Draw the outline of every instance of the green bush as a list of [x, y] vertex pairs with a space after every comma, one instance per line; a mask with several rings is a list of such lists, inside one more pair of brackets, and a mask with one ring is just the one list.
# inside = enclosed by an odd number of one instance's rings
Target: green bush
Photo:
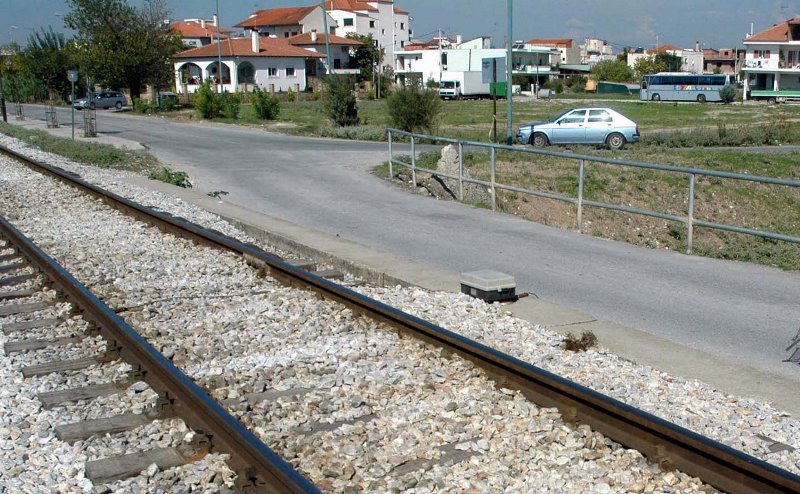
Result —
[[434, 133], [442, 110], [442, 104], [437, 91], [414, 86], [401, 88], [392, 93], [387, 100], [387, 106], [392, 126], [404, 131], [413, 132], [424, 130]]
[[329, 117], [334, 124], [340, 127], [358, 125], [359, 121], [357, 104], [355, 95], [353, 89], [355, 82], [354, 78], [350, 76], [338, 76], [334, 75], [326, 78], [325, 107]]
[[164, 167], [159, 170], [149, 174], [149, 179], [157, 180], [184, 188], [192, 188], [192, 185], [188, 178], [188, 174], [186, 172], [178, 171], [174, 171], [166, 167]]
[[288, 102], [292, 102], [296, 101], [296, 96], [294, 92], [290, 87], [289, 89], [286, 96]]
[[730, 104], [736, 99], [737, 93], [735, 86], [731, 85], [727, 85], [719, 90], [719, 94], [724, 104]]
[[157, 109], [156, 106], [149, 101], [138, 98], [133, 99], [133, 112], [143, 114], [148, 114], [155, 113]]
[[167, 111], [165, 112], [173, 111], [180, 108], [180, 104], [176, 100], [172, 98], [161, 98], [161, 107], [162, 111]]
[[241, 96], [237, 93], [233, 93], [223, 92], [217, 96], [222, 116], [229, 119], [238, 119], [241, 111]]
[[220, 102], [211, 86], [210, 81], [206, 81], [198, 89], [195, 95], [195, 107], [199, 116], [205, 119], [212, 119], [218, 116], [221, 112]]
[[252, 96], [252, 106], [257, 117], [263, 120], [275, 120], [280, 113], [280, 103], [279, 99], [268, 92], [264, 91], [257, 87]]
[[317, 130], [316, 134], [323, 137], [342, 139], [362, 140], [369, 141], [387, 141], [387, 136], [386, 129], [382, 127], [370, 125], [362, 125], [342, 127], [330, 125], [326, 125], [321, 127]]

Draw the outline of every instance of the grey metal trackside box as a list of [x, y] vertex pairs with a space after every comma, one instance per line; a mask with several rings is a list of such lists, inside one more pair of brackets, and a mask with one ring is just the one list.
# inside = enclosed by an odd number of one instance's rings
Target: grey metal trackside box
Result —
[[514, 277], [497, 271], [489, 270], [481, 270], [479, 271], [461, 273], [460, 279], [461, 287], [461, 292], [488, 302], [514, 300], [516, 297], [515, 291], [516, 285]]

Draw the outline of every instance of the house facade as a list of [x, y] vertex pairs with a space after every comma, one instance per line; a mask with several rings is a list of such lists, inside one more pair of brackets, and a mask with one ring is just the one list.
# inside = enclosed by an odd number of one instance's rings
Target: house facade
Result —
[[729, 48], [721, 49], [704, 49], [704, 73], [716, 73], [737, 75], [744, 64], [746, 51]]
[[[405, 84], [412, 80], [420, 80], [424, 83], [431, 80], [437, 83], [441, 82], [441, 74], [446, 71], [482, 71], [482, 65], [483, 59], [497, 58], [506, 58], [507, 50], [503, 48], [489, 48], [471, 49], [445, 48], [439, 49], [435, 47], [431, 48], [397, 51], [395, 59], [395, 76], [398, 84]], [[557, 58], [559, 52], [547, 47], [526, 47], [522, 45], [517, 45], [512, 49], [513, 59], [513, 74], [526, 76], [541, 83], [547, 81], [550, 77], [558, 75], [558, 70], [554, 70], [550, 58]], [[430, 46], [426, 44], [421, 46]]]
[[604, 40], [593, 38], [587, 38], [582, 46], [580, 44], [581, 56], [581, 63], [593, 65], [603, 61], [612, 61], [617, 59], [613, 52], [613, 47]]
[[777, 98], [800, 98], [800, 18], [793, 18], [746, 38], [744, 42], [746, 52], [743, 70], [745, 89], [744, 93], [745, 99], [766, 99], [774, 102]]
[[628, 53], [627, 58], [627, 63], [632, 69], [640, 58], [652, 58], [661, 53], [665, 53], [681, 58], [681, 67], [669, 67], [667, 71], [674, 72], [686, 72], [696, 74], [702, 73], [704, 69], [704, 56], [703, 52], [700, 48], [700, 43], [696, 41], [695, 49], [685, 49], [676, 47], [670, 44], [659, 46], [651, 50], [645, 50], [639, 49]]
[[[318, 71], [318, 64], [326, 56], [315, 51], [292, 45], [284, 39], [262, 36], [252, 30], [250, 38], [242, 38], [223, 40], [221, 44], [215, 42], [204, 46], [187, 50], [176, 55], [174, 64], [177, 93], [193, 93], [207, 80], [222, 90], [227, 92], [244, 91], [251, 91], [257, 86], [263, 90], [274, 91], [305, 91], [309, 86], [309, 74]], [[218, 51], [221, 47], [222, 70], [218, 70]]]
[[170, 23], [170, 29], [180, 35], [186, 47], [198, 47], [210, 44], [220, 38], [226, 40], [229, 36], [230, 30], [222, 28], [218, 30], [216, 23], [216, 16], [212, 20], [198, 19], [189, 19], [182, 21], [178, 21]]
[[350, 0], [325, 0], [324, 4], [330, 14], [336, 21], [338, 27], [334, 34], [342, 36], [353, 33], [361, 35], [372, 35], [378, 47], [384, 49], [385, 53], [383, 66], [391, 66], [396, 51], [403, 50], [410, 41], [412, 32], [409, 24], [410, 18], [409, 12], [395, 6], [393, 0], [376, 0], [372, 1]]
[[[314, 31], [318, 33], [325, 33], [325, 23], [321, 4], [305, 7], [295, 7], [258, 10], [251, 14], [249, 18], [234, 25], [249, 31], [256, 31], [263, 35], [278, 38], [287, 38]], [[328, 33], [337, 34], [337, 24], [334, 18], [328, 13]]]
[[581, 64], [581, 51], [579, 46], [571, 39], [545, 39], [539, 38], [530, 40], [526, 43], [527, 45], [538, 46], [544, 46], [558, 51], [559, 53], [557, 64]]

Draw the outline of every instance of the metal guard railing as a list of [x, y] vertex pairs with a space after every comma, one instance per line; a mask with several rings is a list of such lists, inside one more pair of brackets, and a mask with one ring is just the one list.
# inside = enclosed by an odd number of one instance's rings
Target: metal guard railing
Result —
[[[785, 179], [741, 174], [697, 168], [630, 161], [593, 156], [503, 145], [412, 133], [395, 129], [388, 129], [389, 161], [389, 178], [394, 176], [394, 164], [411, 169], [412, 181], [416, 184], [416, 172], [424, 172], [455, 180], [459, 182], [458, 199], [464, 200], [464, 183], [476, 184], [490, 188], [492, 211], [497, 209], [497, 189], [520, 193], [570, 203], [577, 206], [577, 230], [583, 232], [583, 207], [592, 207], [663, 219], [685, 224], [687, 231], [687, 254], [692, 254], [694, 227], [699, 227], [749, 235], [768, 239], [800, 244], [800, 237], [779, 233], [695, 219], [695, 189], [698, 176], [723, 178], [765, 184], [800, 188], [800, 180]], [[584, 199], [586, 165], [590, 162], [683, 174], [688, 176], [687, 212], [686, 216]], [[497, 151], [505, 151], [532, 154], [579, 161], [578, 192], [576, 197], [544, 191], [527, 189], [508, 184], [501, 184], [496, 181]], [[459, 173], [455, 176], [417, 166], [416, 145], [419, 140], [458, 145]], [[490, 181], [464, 177], [464, 167], [463, 150], [465, 146], [488, 149], [490, 153]], [[411, 145], [411, 164], [395, 159], [393, 147], [393, 136], [409, 137]]]

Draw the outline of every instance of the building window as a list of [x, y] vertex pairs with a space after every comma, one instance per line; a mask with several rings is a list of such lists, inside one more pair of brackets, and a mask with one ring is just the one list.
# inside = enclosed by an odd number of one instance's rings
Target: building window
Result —
[[255, 70], [253, 65], [249, 62], [243, 62], [238, 65], [237, 71], [237, 79], [240, 84], [255, 84]]
[[277, 77], [278, 75], [278, 69], [275, 67], [269, 67], [268, 70], [268, 76], [271, 77]]
[[381, 29], [381, 35], [385, 35], [385, 29]]
[[405, 41], [400, 41], [400, 46], [403, 47], [405, 46]]
[[293, 67], [287, 67], [286, 70], [286, 76], [289, 77], [295, 77], [295, 68]]
[[334, 69], [340, 69], [341, 67], [341, 60], [339, 59], [334, 59]]
[[375, 28], [375, 22], [374, 20], [370, 20], [369, 23], [369, 27], [371, 28]]
[[405, 24], [401, 22], [400, 25], [400, 29], [403, 30], [405, 29], [404, 25]]
[[284, 35], [285, 38], [288, 38], [290, 36], [289, 32], [285, 32]]
[[343, 25], [346, 26], [352, 26], [354, 25], [354, 21], [353, 18], [347, 18], [343, 19]]
[[764, 58], [766, 59], [770, 59], [771, 52], [769, 51], [771, 50], [766, 50], [764, 54]]
[[373, 40], [373, 44], [376, 48], [378, 45], [378, 40]]
[[298, 32], [293, 32], [292, 31], [291, 36], [297, 36], [298, 34]]
[[341, 52], [344, 53], [349, 53], [349, 48], [345, 46], [342, 46], [341, 48]]

